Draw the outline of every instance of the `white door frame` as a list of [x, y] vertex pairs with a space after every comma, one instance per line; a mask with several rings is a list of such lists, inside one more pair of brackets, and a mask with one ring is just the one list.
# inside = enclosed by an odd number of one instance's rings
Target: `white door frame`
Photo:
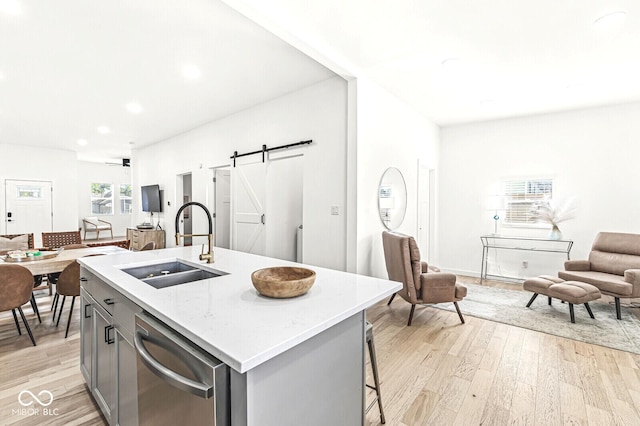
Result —
[[417, 240], [422, 258], [429, 262], [431, 261], [430, 256], [432, 251], [433, 229], [433, 213], [434, 207], [433, 202], [434, 170], [430, 168], [419, 160], [418, 163], [418, 174], [417, 219]]
[[[12, 231], [9, 228], [9, 220], [8, 216], [9, 202], [9, 198], [7, 189], [8, 185], [12, 182], [32, 182], [35, 184], [47, 184], [50, 188], [50, 209], [51, 213], [50, 218], [49, 228], [48, 232], [51, 232], [53, 229], [54, 218], [53, 199], [53, 181], [45, 180], [21, 179], [16, 179], [10, 178], [5, 180], [4, 184], [5, 198], [4, 209], [5, 207], [4, 216], [4, 225], [5, 233], [8, 234]], [[34, 243], [41, 240], [41, 236], [34, 234]], [[25, 230], [26, 234], [30, 231]], [[41, 241], [40, 244], [35, 244], [41, 246]]]
[[[218, 231], [220, 215], [219, 207], [217, 204], [217, 194], [219, 182], [216, 181], [216, 175], [218, 171], [227, 171], [231, 175], [231, 165], [227, 165], [214, 167], [211, 168], [211, 179], [212, 183], [210, 196], [212, 208], [212, 213], [214, 224], [214, 238], [215, 246], [218, 246]], [[229, 242], [228, 247], [223, 247], [229, 249], [232, 247], [231, 242], [232, 235], [231, 228], [231, 205], [232, 201], [231, 192], [231, 179], [229, 175], [229, 186], [228, 190], [229, 194], [229, 203], [230, 203], [228, 215], [229, 215], [229, 222], [227, 232], [229, 236]]]

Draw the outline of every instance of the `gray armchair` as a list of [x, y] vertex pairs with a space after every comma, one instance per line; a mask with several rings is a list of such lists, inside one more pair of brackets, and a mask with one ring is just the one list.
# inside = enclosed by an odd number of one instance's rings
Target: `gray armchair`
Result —
[[[413, 237], [401, 234], [384, 231], [382, 235], [386, 267], [389, 279], [403, 283], [403, 288], [396, 293], [412, 305], [408, 322], [410, 327], [416, 304], [428, 304], [448, 302], [453, 302], [461, 322], [465, 322], [457, 303], [465, 297], [467, 292], [467, 288], [457, 283], [455, 274], [439, 272], [436, 267], [429, 267], [427, 263], [421, 260], [418, 246]], [[388, 301], [389, 305], [392, 301], [395, 295]]]

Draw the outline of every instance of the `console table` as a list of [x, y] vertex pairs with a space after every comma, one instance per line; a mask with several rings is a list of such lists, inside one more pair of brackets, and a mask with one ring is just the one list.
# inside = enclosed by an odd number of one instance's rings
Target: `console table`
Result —
[[160, 249], [165, 248], [165, 230], [145, 229], [141, 229], [130, 227], [126, 231], [127, 238], [131, 243], [131, 250], [138, 251], [148, 243], [154, 240], [156, 249]]
[[482, 262], [480, 279], [480, 285], [489, 276], [503, 278], [510, 278], [497, 275], [488, 275], [487, 270], [489, 248], [507, 250], [520, 250], [538, 252], [557, 253], [566, 254], [568, 261], [570, 258], [570, 252], [573, 244], [573, 240], [552, 240], [544, 238], [506, 236], [496, 235], [485, 235], [480, 237], [483, 247]]

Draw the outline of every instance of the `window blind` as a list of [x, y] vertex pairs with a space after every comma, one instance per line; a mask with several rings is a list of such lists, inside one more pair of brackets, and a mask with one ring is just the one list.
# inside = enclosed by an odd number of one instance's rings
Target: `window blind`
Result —
[[506, 201], [506, 206], [505, 223], [514, 224], [531, 224], [536, 223], [536, 218], [532, 210], [533, 205], [539, 201], [551, 199], [553, 194], [553, 179], [523, 179], [521, 180], [509, 180], [503, 181], [504, 193]]

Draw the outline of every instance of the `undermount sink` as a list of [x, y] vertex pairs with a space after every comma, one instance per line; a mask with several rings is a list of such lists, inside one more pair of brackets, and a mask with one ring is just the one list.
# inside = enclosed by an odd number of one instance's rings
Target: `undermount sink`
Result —
[[214, 270], [207, 270], [179, 261], [170, 261], [172, 262], [159, 263], [122, 269], [122, 271], [157, 289], [173, 286], [206, 279], [213, 278], [228, 274], [225, 272]]

